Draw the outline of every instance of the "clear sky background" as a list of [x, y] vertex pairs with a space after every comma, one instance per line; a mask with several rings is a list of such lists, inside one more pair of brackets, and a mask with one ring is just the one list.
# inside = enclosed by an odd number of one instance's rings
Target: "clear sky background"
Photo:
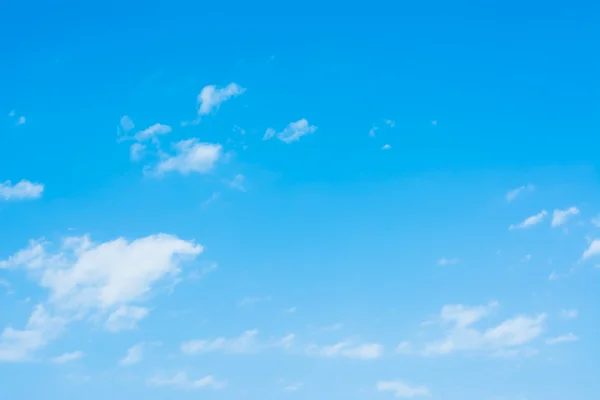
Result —
[[600, 9], [595, 2], [444, 1], [343, 3], [319, 2], [87, 2], [4, 1], [0, 13], [0, 397], [15, 400], [46, 399], [360, 399], [429, 398], [437, 400], [593, 400], [600, 397], [600, 183], [600, 55]]

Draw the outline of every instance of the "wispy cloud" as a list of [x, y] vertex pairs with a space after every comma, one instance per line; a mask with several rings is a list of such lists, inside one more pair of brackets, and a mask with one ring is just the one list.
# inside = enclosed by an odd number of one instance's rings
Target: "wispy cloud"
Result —
[[219, 88], [215, 85], [210, 85], [203, 88], [198, 96], [198, 115], [207, 115], [217, 110], [222, 103], [232, 98], [241, 95], [247, 90], [236, 83], [231, 83], [222, 88]]
[[187, 355], [199, 355], [217, 352], [222, 352], [228, 354], [254, 354], [266, 349], [275, 348], [286, 349], [290, 348], [295, 339], [295, 334], [290, 334], [280, 338], [260, 341], [258, 338], [259, 331], [254, 329], [243, 332], [240, 336], [231, 338], [220, 337], [215, 339], [197, 339], [188, 341], [181, 343], [180, 348], [181, 352]]
[[202, 378], [193, 380], [188, 377], [187, 373], [183, 372], [179, 372], [171, 377], [157, 376], [149, 379], [146, 383], [150, 386], [161, 387], [171, 387], [188, 390], [201, 389], [207, 388], [218, 389], [224, 388], [226, 385], [226, 381], [220, 381], [211, 375], [206, 376]]
[[547, 211], [543, 209], [540, 213], [536, 214], [525, 219], [525, 220], [518, 224], [514, 225], [514, 224], [509, 226], [509, 230], [522, 229], [524, 229], [529, 228], [538, 224], [543, 221], [546, 216], [547, 216]]
[[582, 256], [582, 260], [586, 260], [593, 257], [600, 255], [600, 239], [594, 239], [590, 244], [587, 250], [585, 250]]
[[505, 196], [507, 201], [510, 202], [514, 200], [521, 194], [525, 191], [527, 191], [531, 192], [535, 190], [535, 186], [531, 184], [527, 184], [529, 185], [524, 185], [514, 189], [510, 190]]
[[142, 141], [151, 140], [155, 138], [160, 135], [165, 135], [173, 131], [172, 130], [171, 126], [158, 123], [138, 132], [134, 136], [135, 140]]
[[241, 307], [252, 305], [259, 303], [270, 301], [272, 299], [271, 296], [257, 297], [253, 297], [247, 296], [238, 302], [238, 306]]
[[442, 258], [438, 260], [438, 265], [443, 266], [448, 265], [452, 265], [457, 264], [460, 260], [457, 258], [450, 258], [442, 257]]
[[275, 136], [284, 143], [289, 144], [299, 140], [303, 136], [314, 133], [317, 129], [317, 127], [313, 125], [310, 125], [306, 119], [302, 119], [291, 123], [286, 126], [283, 131], [279, 132], [272, 128], [268, 128], [262, 140], [267, 140]]
[[80, 351], [74, 351], [76, 352], [65, 353], [59, 356], [55, 357], [52, 361], [57, 364], [63, 364], [77, 360], [83, 357], [84, 353]]
[[8, 201], [15, 200], [37, 199], [41, 197], [44, 190], [44, 185], [39, 183], [31, 182], [24, 179], [13, 185], [10, 180], [0, 183], [0, 199]]
[[144, 343], [138, 343], [128, 349], [125, 356], [120, 360], [119, 359], [119, 364], [125, 366], [130, 366], [138, 363], [142, 360], [143, 356], [144, 348]]
[[357, 344], [352, 341], [344, 341], [332, 345], [318, 346], [315, 344], [311, 344], [306, 347], [306, 351], [307, 355], [329, 358], [337, 357], [341, 357], [365, 360], [372, 360], [381, 357], [383, 350], [383, 346], [376, 343]]
[[389, 150], [391, 149], [391, 145], [387, 144], [384, 144], [381, 149], [384, 150]]
[[578, 341], [579, 337], [572, 333], [568, 333], [568, 334], [556, 337], [551, 338], [546, 340], [546, 344], [550, 345], [554, 345], [562, 343], [573, 342]]
[[413, 386], [409, 384], [399, 380], [395, 380], [393, 381], [380, 381], [376, 383], [376, 390], [380, 392], [391, 392], [395, 397], [400, 398], [430, 397], [430, 393], [429, 389], [425, 386]]
[[562, 309], [559, 311], [559, 315], [564, 319], [575, 319], [578, 317], [579, 313], [577, 309]]
[[573, 206], [569, 208], [564, 210], [554, 209], [553, 216], [551, 226], [556, 227], [560, 226], [566, 223], [570, 217], [580, 214], [580, 210], [577, 207]]

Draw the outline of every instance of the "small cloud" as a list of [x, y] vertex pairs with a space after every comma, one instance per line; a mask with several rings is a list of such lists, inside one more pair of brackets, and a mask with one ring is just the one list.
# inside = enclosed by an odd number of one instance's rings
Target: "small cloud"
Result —
[[142, 158], [144, 150], [145, 150], [146, 146], [140, 143], [134, 143], [130, 148], [130, 159], [133, 161], [138, 161]]
[[582, 258], [584, 261], [592, 257], [600, 255], [600, 239], [594, 239], [590, 244], [587, 250], [583, 253]]
[[247, 132], [246, 131], [237, 125], [234, 125], [233, 127], [233, 131], [242, 135], [243, 135]]
[[596, 216], [597, 217], [592, 218], [591, 223], [597, 227], [599, 227], [600, 229], [600, 214]]
[[396, 347], [395, 351], [397, 354], [408, 355], [406, 354], [411, 354], [413, 350], [412, 347], [411, 343], [407, 341], [403, 341]]
[[125, 366], [130, 366], [139, 363], [143, 357], [144, 343], [140, 343], [133, 346], [128, 349], [126, 354], [119, 362], [120, 365]]
[[303, 386], [303, 384], [298, 382], [299, 383], [294, 383], [284, 386], [283, 390], [287, 392], [294, 392], [300, 390]]
[[363, 360], [372, 360], [381, 357], [383, 350], [383, 346], [376, 343], [368, 343], [355, 345], [348, 341], [340, 342], [333, 345], [319, 346], [312, 344], [306, 347], [306, 352], [308, 355], [328, 358], [338, 357], [342, 357]]
[[246, 191], [244, 186], [245, 182], [245, 176], [241, 174], [237, 174], [232, 180], [228, 182], [228, 184], [231, 188], [244, 192]]
[[26, 117], [24, 116], [20, 116], [17, 122], [17, 125], [22, 125], [26, 124]]
[[135, 140], [142, 141], [153, 139], [160, 135], [164, 135], [170, 133], [172, 130], [171, 126], [158, 123], [138, 132], [134, 136]]
[[251, 297], [247, 296], [238, 302], [238, 306], [241, 307], [257, 304], [262, 302], [266, 302], [271, 300], [271, 296], [259, 297]]
[[44, 190], [44, 185], [39, 183], [31, 182], [24, 179], [13, 185], [10, 180], [0, 184], [0, 200], [4, 200], [8, 201], [13, 200], [18, 200], [37, 199], [41, 197]]
[[430, 123], [434, 126], [437, 126], [438, 122], [437, 120], [434, 120]]
[[370, 137], [375, 137], [376, 132], [379, 128], [377, 126], [373, 126], [369, 131], [368, 133]]
[[523, 229], [529, 228], [531, 227], [538, 224], [543, 221], [546, 215], [547, 217], [547, 212], [546, 210], [542, 210], [541, 212], [535, 215], [529, 217], [520, 223], [516, 225], [510, 225], [508, 230]]
[[119, 125], [120, 125], [120, 127], [124, 133], [127, 133], [132, 130], [135, 126], [132, 120], [129, 116], [125, 115], [126, 116], [121, 117]]
[[125, 330], [130, 330], [136, 328], [138, 322], [147, 316], [149, 312], [147, 308], [136, 306], [120, 306], [119, 308], [109, 315], [105, 325], [106, 329], [111, 332], [117, 332]]
[[314, 133], [317, 129], [317, 127], [313, 125], [310, 125], [306, 119], [302, 119], [295, 122], [288, 124], [284, 129], [284, 130], [278, 133], [272, 128], [268, 128], [262, 140], [267, 140], [275, 136], [284, 143], [289, 144], [299, 140], [303, 136]]
[[412, 386], [402, 381], [396, 380], [394, 381], [381, 381], [377, 382], [376, 386], [376, 390], [380, 392], [391, 392], [395, 397], [400, 398], [428, 397], [430, 396], [430, 390], [425, 386]]
[[247, 90], [235, 83], [231, 83], [223, 88], [218, 88], [214, 85], [205, 86], [198, 96], [198, 115], [207, 115], [217, 110], [222, 103], [234, 97], [236, 97], [244, 93]]
[[8, 117], [14, 117], [16, 113], [16, 112], [15, 110], [11, 110], [8, 115], [10, 116]]
[[148, 386], [161, 387], [171, 387], [188, 390], [201, 389], [207, 388], [218, 389], [224, 388], [226, 386], [226, 382], [217, 380], [217, 379], [210, 375], [194, 380], [189, 379], [186, 372], [180, 372], [171, 377], [156, 377], [150, 378], [147, 382]]
[[523, 262], [529, 262], [531, 260], [532, 256], [531, 254], [528, 254], [523, 257], [522, 257], [520, 261]]
[[396, 122], [393, 120], [389, 119], [385, 119], [384, 121], [390, 128], [394, 128], [396, 126]]
[[457, 258], [447, 258], [443, 257], [437, 261], [438, 265], [442, 266], [449, 265], [454, 265], [458, 263], [459, 263], [460, 260]]
[[570, 217], [577, 215], [581, 212], [577, 207], [573, 206], [569, 208], [564, 210], [557, 210], [559, 209], [554, 210], [553, 215], [551, 226], [553, 227], [557, 227], [566, 223]]
[[209, 198], [203, 201], [202, 205], [205, 206], [207, 206], [212, 203], [219, 199], [220, 195], [220, 193], [218, 192], [213, 192]]
[[289, 308], [286, 310], [284, 311], [287, 313], [295, 313], [297, 311], [296, 307], [293, 307]]
[[76, 351], [69, 353], [65, 353], [57, 357], [55, 357], [52, 361], [57, 364], [64, 364], [82, 358], [84, 355], [84, 353], [80, 351]]
[[383, 150], [387, 150], [391, 149], [391, 145], [387, 144], [383, 145], [381, 149]]
[[559, 315], [564, 319], [575, 319], [578, 317], [579, 313], [577, 309], [562, 309], [559, 311]]
[[554, 345], [562, 343], [573, 342], [578, 341], [579, 337], [572, 333], [569, 333], [565, 335], [552, 338], [546, 340], [546, 344], [550, 345]]
[[168, 172], [178, 172], [184, 175], [191, 173], [198, 173], [203, 174], [212, 170], [216, 163], [220, 159], [222, 152], [222, 148], [220, 144], [202, 143], [195, 138], [191, 139], [183, 140], [178, 142], [173, 145], [175, 151], [175, 155], [163, 155], [162, 159], [158, 164], [155, 169], [156, 174], [161, 175]]
[[506, 199], [509, 203], [510, 202], [516, 199], [522, 192], [527, 191], [531, 192], [535, 190], [535, 186], [531, 184], [527, 184], [529, 185], [524, 185], [509, 191], [506, 195]]

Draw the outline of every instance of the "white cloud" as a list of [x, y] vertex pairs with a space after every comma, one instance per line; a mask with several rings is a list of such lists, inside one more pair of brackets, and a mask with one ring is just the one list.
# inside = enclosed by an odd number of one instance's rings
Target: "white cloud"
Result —
[[577, 309], [561, 309], [559, 313], [562, 319], [575, 319], [577, 318], [579, 314]]
[[509, 230], [520, 229], [524, 229], [529, 228], [543, 221], [543, 220], [547, 214], [547, 210], [542, 210], [541, 212], [535, 215], [531, 216], [527, 218], [522, 222], [516, 225], [511, 225], [509, 226]]
[[172, 130], [171, 126], [161, 124], [157, 123], [141, 131], [137, 132], [134, 136], [135, 140], [142, 141], [150, 140], [155, 138], [159, 135], [164, 135], [170, 133]]
[[391, 145], [387, 144], [383, 145], [381, 149], [383, 150], [387, 150], [391, 149]]
[[47, 304], [67, 318], [79, 318], [89, 315], [100, 321], [108, 316], [105, 327], [110, 330], [118, 330], [135, 326], [135, 322], [147, 314], [147, 309], [129, 304], [147, 300], [154, 285], [164, 278], [176, 278], [180, 273], [180, 266], [184, 260], [192, 259], [202, 252], [202, 246], [165, 234], [157, 234], [130, 241], [120, 238], [102, 243], [93, 243], [88, 236], [66, 238], [54, 253], [48, 250], [52, 243], [40, 241], [30, 241], [30, 247], [0, 262], [0, 266], [9, 267], [22, 267], [28, 270], [41, 286], [49, 291], [49, 298]]
[[522, 192], [527, 191], [534, 191], [535, 189], [534, 185], [530, 184], [526, 185], [524, 185], [517, 188], [509, 191], [506, 195], [506, 199], [509, 203], [510, 202], [516, 199]]
[[20, 116], [17, 122], [17, 125], [22, 125], [26, 124], [26, 117], [24, 116]]
[[4, 329], [0, 338], [0, 362], [20, 362], [29, 360], [34, 352], [43, 347], [50, 341], [59, 336], [65, 327], [66, 322], [63, 318], [50, 316], [43, 305], [38, 305], [34, 309], [26, 325], [26, 329], [18, 330], [8, 327]]
[[600, 229], [600, 214], [596, 216], [597, 217], [592, 218], [591, 223], [597, 227], [599, 227]]
[[202, 143], [197, 139], [193, 138], [175, 143], [173, 146], [175, 150], [175, 155], [164, 155], [163, 158], [156, 167], [155, 172], [160, 175], [169, 172], [178, 172], [185, 175], [191, 173], [206, 173], [213, 169], [214, 166], [221, 156], [222, 148], [220, 144]]
[[44, 190], [44, 184], [35, 183], [24, 179], [13, 185], [10, 180], [0, 183], [0, 199], [7, 200], [18, 200], [35, 199], [40, 198]]
[[473, 351], [496, 352], [513, 349], [529, 343], [541, 335], [545, 328], [546, 314], [540, 314], [534, 317], [520, 316], [509, 319], [494, 327], [484, 330], [474, 329], [472, 325], [487, 316], [492, 308], [496, 306], [497, 302], [493, 302], [486, 306], [468, 307], [461, 305], [448, 305], [443, 307], [440, 318], [443, 326], [448, 325], [443, 339], [426, 344], [421, 354], [428, 356], [436, 356], [448, 354], [458, 351]]
[[592, 257], [600, 255], [600, 239], [594, 239], [590, 244], [588, 248], [583, 254], [582, 256], [582, 260], [586, 260]]
[[180, 372], [171, 377], [154, 377], [148, 380], [147, 382], [149, 386], [160, 387], [174, 387], [174, 388], [190, 390], [195, 389], [201, 389], [205, 388], [220, 389], [226, 386], [226, 382], [217, 380], [217, 379], [210, 375], [194, 380], [190, 380], [185, 372]]
[[146, 146], [140, 143], [134, 143], [130, 148], [130, 159], [133, 161], [138, 161], [141, 159]]
[[258, 352], [261, 346], [257, 340], [258, 330], [247, 330], [238, 337], [232, 338], [223, 338], [223, 337], [211, 340], [193, 340], [181, 343], [180, 349], [183, 353], [189, 355], [195, 355], [216, 352], [220, 351], [231, 354], [248, 354]]
[[74, 351], [76, 352], [65, 353], [53, 359], [53, 362], [57, 364], [63, 364], [80, 359], [84, 356], [84, 353], [80, 351]]
[[379, 128], [377, 126], [373, 126], [369, 131], [368, 133], [370, 137], [375, 137], [376, 133], [376, 132]]
[[233, 97], [240, 95], [245, 92], [246, 89], [235, 83], [231, 83], [223, 88], [218, 88], [214, 85], [205, 86], [198, 96], [198, 115], [205, 115], [217, 110], [222, 103]]
[[568, 334], [552, 338], [546, 340], [546, 344], [551, 345], [559, 344], [561, 343], [574, 342], [579, 340], [579, 337], [572, 333], [568, 333]]
[[301, 119], [287, 125], [284, 130], [278, 133], [272, 128], [268, 128], [262, 140], [267, 140], [275, 136], [280, 140], [288, 144], [300, 140], [301, 137], [305, 135], [314, 133], [316, 131], [317, 127], [313, 125], [309, 125], [308, 121], [305, 119]]
[[138, 322], [147, 316], [149, 312], [149, 310], [143, 307], [135, 306], [128, 306], [124, 305], [119, 307], [113, 312], [108, 317], [105, 324], [106, 329], [111, 332], [117, 332], [125, 330], [130, 330], [136, 328]]
[[133, 129], [135, 126], [132, 120], [129, 116], [126, 115], [120, 118], [120, 126], [124, 133], [126, 133]]
[[130, 366], [138, 363], [142, 360], [143, 356], [144, 347], [144, 343], [138, 343], [128, 349], [126, 354], [120, 361], [119, 359], [119, 364], [125, 366]]
[[411, 343], [407, 341], [402, 341], [404, 342], [399, 343], [395, 350], [396, 354], [402, 354], [407, 355], [405, 354], [410, 354], [413, 352], [413, 348]]
[[577, 215], [581, 212], [577, 207], [573, 206], [567, 209], [563, 210], [554, 209], [553, 216], [551, 226], [553, 227], [557, 227], [566, 223], [570, 217]]
[[429, 389], [425, 386], [412, 386], [404, 382], [397, 380], [393, 381], [381, 381], [377, 382], [376, 386], [376, 390], [382, 392], [391, 392], [398, 398], [430, 397], [430, 393]]
[[383, 346], [379, 344], [374, 343], [358, 344], [354, 344], [350, 341], [344, 341], [333, 345], [319, 346], [312, 344], [306, 347], [306, 353], [311, 356], [326, 357], [326, 358], [341, 357], [365, 360], [372, 360], [381, 357], [383, 350]]
[[220, 198], [220, 192], [213, 192], [210, 197], [203, 201], [202, 204], [205, 207], [214, 202]]
[[438, 261], [438, 265], [444, 266], [447, 265], [453, 265], [458, 263], [460, 259], [456, 258], [452, 258], [448, 259], [448, 258], [443, 257], [439, 260]]
[[390, 128], [394, 128], [396, 126], [396, 122], [393, 120], [389, 119], [385, 119], [384, 121]]

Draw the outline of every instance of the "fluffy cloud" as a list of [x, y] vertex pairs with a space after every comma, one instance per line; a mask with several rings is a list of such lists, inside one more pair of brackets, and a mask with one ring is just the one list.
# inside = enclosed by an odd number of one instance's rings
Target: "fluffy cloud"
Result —
[[147, 315], [147, 310], [131, 303], [145, 301], [154, 284], [167, 277], [176, 277], [180, 272], [180, 265], [185, 260], [194, 258], [202, 252], [202, 246], [165, 234], [157, 234], [130, 241], [120, 238], [102, 243], [95, 243], [87, 236], [65, 238], [55, 252], [49, 251], [53, 244], [43, 241], [30, 241], [29, 247], [0, 262], [0, 267], [16, 268], [21, 267], [29, 271], [42, 287], [48, 289], [49, 293], [48, 305], [61, 315], [82, 317], [91, 313], [97, 317], [108, 316], [106, 327], [110, 330], [119, 330], [135, 326], [135, 322]]
[[83, 357], [84, 353], [80, 351], [76, 351], [69, 353], [65, 353], [61, 355], [54, 358], [53, 362], [57, 364], [63, 364], [77, 360]]
[[524, 185], [517, 188], [509, 191], [505, 196], [507, 201], [510, 202], [516, 199], [522, 192], [527, 191], [532, 191], [535, 189], [534, 185], [530, 184], [526, 185]]
[[218, 88], [214, 85], [205, 86], [198, 96], [198, 115], [204, 115], [209, 114], [219, 108], [220, 104], [228, 100], [233, 97], [240, 95], [245, 92], [246, 89], [235, 83], [231, 83], [223, 88]]
[[133, 161], [139, 161], [142, 157], [143, 154], [146, 147], [144, 144], [138, 143], [134, 143], [134, 144], [130, 146], [130, 159]]
[[577, 207], [573, 206], [569, 208], [564, 210], [557, 210], [559, 209], [554, 210], [551, 225], [553, 227], [557, 227], [562, 225], [566, 223], [570, 217], [577, 215], [581, 212]]
[[514, 224], [509, 226], [509, 230], [520, 229], [526, 229], [538, 224], [543, 221], [543, 220], [547, 215], [547, 211], [543, 210], [541, 212], [535, 215], [529, 217], [520, 223], [515, 225]]
[[0, 199], [9, 201], [10, 200], [18, 200], [35, 199], [40, 198], [44, 190], [44, 184], [35, 183], [24, 179], [13, 185], [10, 180], [0, 183]]
[[159, 175], [170, 172], [178, 172], [185, 175], [191, 173], [206, 173], [213, 169], [214, 166], [221, 156], [222, 150], [222, 146], [217, 144], [203, 143], [199, 142], [198, 139], [193, 138], [175, 143], [173, 146], [175, 151], [175, 155], [165, 155], [156, 167], [155, 172]]
[[376, 390], [382, 392], [389, 392], [393, 393], [395, 397], [400, 398], [429, 397], [430, 393], [429, 389], [425, 386], [412, 386], [404, 382], [397, 380], [393, 381], [381, 381], [377, 382], [376, 386]]
[[305, 135], [314, 133], [316, 131], [317, 127], [313, 125], [309, 125], [308, 121], [306, 119], [302, 119], [295, 122], [288, 124], [284, 129], [284, 130], [278, 133], [272, 128], [268, 128], [262, 140], [267, 140], [275, 136], [280, 140], [288, 144], [300, 140], [301, 137]]
[[559, 344], [561, 343], [574, 342], [579, 340], [579, 337], [572, 333], [568, 333], [568, 334], [552, 338], [546, 340], [546, 344], [551, 345]]
[[359, 344], [354, 344], [350, 341], [344, 341], [333, 345], [319, 346], [312, 344], [306, 347], [306, 353], [311, 356], [326, 357], [326, 358], [337, 357], [343, 357], [364, 360], [370, 360], [380, 358], [383, 352], [383, 346], [375, 343]]
[[422, 352], [426, 356], [436, 356], [448, 354], [459, 351], [481, 351], [496, 354], [509, 351], [516, 355], [521, 346], [528, 344], [541, 335], [545, 329], [546, 313], [531, 317], [527, 316], [518, 316], [507, 320], [494, 327], [483, 330], [475, 329], [473, 325], [488, 315], [492, 308], [498, 304], [493, 302], [486, 306], [469, 307], [461, 305], [450, 305], [444, 306], [439, 319], [445, 329], [445, 334], [443, 339], [426, 344]]
[[211, 375], [195, 380], [190, 380], [185, 372], [180, 372], [171, 377], [153, 377], [147, 381], [148, 385], [158, 387], [174, 387], [174, 388], [190, 390], [207, 388], [218, 389], [225, 387], [226, 383], [223, 381], [219, 381]]
[[119, 364], [125, 366], [130, 366], [138, 363], [142, 360], [143, 356], [144, 347], [144, 343], [140, 343], [133, 346], [128, 349], [126, 354], [120, 361], [119, 359]]

